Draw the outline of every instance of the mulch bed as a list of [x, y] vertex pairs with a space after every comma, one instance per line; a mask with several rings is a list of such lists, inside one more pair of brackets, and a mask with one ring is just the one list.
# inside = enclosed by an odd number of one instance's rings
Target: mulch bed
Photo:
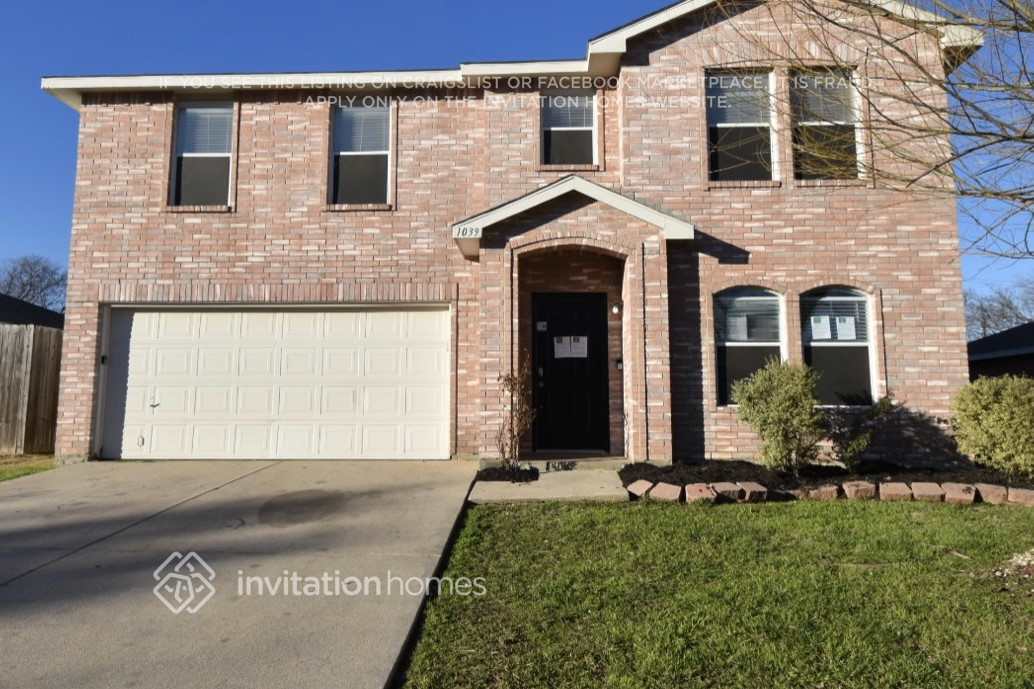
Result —
[[476, 481], [497, 482], [526, 483], [539, 480], [539, 470], [534, 467], [515, 471], [504, 467], [492, 467], [479, 470], [476, 476]]
[[924, 482], [973, 484], [985, 483], [1022, 488], [1034, 488], [1034, 481], [1020, 478], [1010, 478], [1007, 474], [968, 463], [955, 463], [949, 468], [915, 468], [880, 462], [863, 462], [854, 473], [838, 466], [814, 465], [802, 469], [799, 476], [774, 471], [750, 462], [740, 461], [707, 461], [698, 463], [681, 463], [665, 466], [642, 463], [628, 464], [618, 472], [625, 487], [639, 479], [682, 485], [704, 483], [754, 481], [772, 490], [781, 491], [815, 488], [825, 484], [859, 480], [874, 482]]

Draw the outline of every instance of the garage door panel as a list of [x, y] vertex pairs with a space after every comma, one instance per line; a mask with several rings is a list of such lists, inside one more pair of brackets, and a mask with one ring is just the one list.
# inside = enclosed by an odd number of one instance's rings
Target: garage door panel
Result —
[[325, 315], [325, 336], [330, 341], [356, 341], [362, 336], [362, 322], [363, 314], [359, 312], [330, 312]]
[[444, 390], [438, 386], [408, 386], [405, 391], [405, 401], [404, 415], [409, 416], [415, 415], [430, 416], [444, 416], [447, 409]]
[[276, 350], [272, 347], [241, 347], [238, 353], [238, 375], [249, 377], [268, 377], [274, 375], [275, 370], [274, 365]]
[[275, 452], [276, 457], [284, 459], [307, 458], [313, 456], [315, 428], [312, 424], [288, 424], [282, 423], [278, 426], [277, 441]]
[[203, 458], [220, 458], [230, 456], [232, 447], [232, 427], [228, 425], [200, 425], [195, 427], [191, 451], [191, 456]]
[[310, 417], [316, 412], [314, 401], [316, 391], [315, 386], [307, 385], [303, 386], [283, 386], [279, 388], [278, 403], [278, 413], [281, 418], [300, 417]]
[[384, 310], [385, 311], [373, 311], [365, 313], [366, 325], [364, 334], [367, 339], [374, 340], [382, 339], [395, 340], [402, 339], [405, 314], [397, 312]]
[[192, 404], [195, 388], [176, 386], [156, 386], [152, 394], [153, 415], [157, 418], [182, 418], [191, 416]]
[[278, 337], [278, 314], [269, 312], [244, 312], [239, 315], [239, 332], [242, 339], [254, 341], [275, 341]]
[[272, 444], [271, 440], [273, 428], [270, 424], [237, 424], [234, 431], [234, 441], [233, 456], [241, 458], [245, 457], [264, 458], [272, 456]]
[[280, 376], [316, 375], [319, 371], [317, 365], [318, 358], [315, 350], [308, 348], [286, 347], [282, 350]]
[[283, 326], [282, 335], [284, 339], [318, 339], [322, 336], [323, 314], [310, 312], [300, 312], [296, 313], [284, 313], [283, 318]]
[[440, 435], [441, 431], [440, 426], [432, 425], [415, 425], [405, 427], [404, 431], [405, 445], [404, 451], [406, 456], [413, 457], [427, 456], [441, 443]]
[[222, 376], [231, 375], [235, 368], [235, 358], [236, 350], [232, 348], [215, 348], [201, 347], [198, 352], [198, 375], [203, 376]]
[[330, 377], [338, 377], [353, 378], [358, 376], [358, 350], [353, 348], [327, 347], [323, 353], [323, 375]]
[[200, 325], [200, 339], [219, 338], [228, 339], [236, 337], [240, 328], [239, 320], [240, 314], [229, 312], [206, 312], [199, 315]]
[[450, 321], [447, 309], [346, 309], [334, 311], [115, 311], [108, 351], [120, 359], [109, 371], [107, 379], [117, 388], [112, 395], [105, 393], [104, 435], [115, 439], [104, 443], [104, 456], [168, 458], [447, 458], [449, 454]]
[[237, 415], [243, 417], [272, 417], [274, 413], [275, 387], [270, 386], [245, 386], [237, 388]]
[[233, 402], [234, 388], [229, 386], [198, 388], [195, 395], [195, 416], [201, 418], [210, 417], [214, 415], [224, 418], [231, 414], [234, 406]]
[[170, 424], [168, 425], [156, 425], [152, 427], [151, 441], [149, 453], [154, 456], [167, 456], [173, 458], [180, 458], [189, 456], [187, 441], [191, 434], [186, 424]]
[[359, 457], [359, 449], [357, 441], [359, 429], [358, 425], [334, 424], [321, 426], [319, 439], [318, 456], [322, 458], [349, 457]]
[[158, 318], [158, 328], [157, 337], [164, 340], [175, 339], [192, 340], [195, 336], [195, 324], [199, 319], [198, 314], [192, 314], [188, 312], [173, 312], [159, 313]]
[[322, 402], [320, 411], [322, 416], [332, 416], [350, 418], [356, 416], [358, 411], [358, 388], [353, 386], [324, 386], [322, 390]]
[[185, 348], [160, 347], [156, 349], [154, 370], [152, 375], [157, 377], [186, 376], [192, 373], [193, 348]]
[[398, 425], [392, 424], [375, 425], [371, 424], [363, 427], [361, 455], [366, 458], [390, 458], [400, 456], [402, 452], [401, 435], [401, 429]]
[[398, 347], [379, 347], [366, 350], [364, 373], [366, 378], [400, 376], [402, 372], [402, 350]]

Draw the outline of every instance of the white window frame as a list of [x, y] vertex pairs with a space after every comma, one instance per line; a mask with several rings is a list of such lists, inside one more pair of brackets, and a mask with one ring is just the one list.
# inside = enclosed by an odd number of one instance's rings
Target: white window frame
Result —
[[[866, 327], [867, 332], [864, 344], [868, 353], [870, 386], [870, 395], [874, 403], [879, 400], [878, 363], [876, 355], [876, 329], [874, 317], [875, 311], [874, 299], [872, 295], [856, 290], [856, 296], [840, 296], [813, 298], [806, 295], [818, 291], [829, 288], [819, 288], [801, 296], [800, 301], [823, 301], [860, 302], [864, 303], [867, 322]], [[852, 342], [813, 340], [809, 342], [804, 341], [802, 328], [802, 357], [806, 348], [811, 347], [861, 347], [863, 343], [858, 341]], [[868, 408], [869, 405], [839, 405], [819, 404], [820, 408]], [[802, 322], [805, 315], [803, 307], [801, 312]]]
[[[593, 90], [580, 91], [575, 90], [571, 91], [545, 91], [540, 95], [539, 108], [541, 126], [540, 131], [540, 164], [565, 166], [578, 165], [598, 165], [598, 103], [597, 92]], [[546, 163], [545, 136], [545, 131], [592, 131], [592, 163]], [[590, 97], [592, 106], [591, 127], [557, 127], [547, 126], [542, 114], [544, 110], [544, 101], [549, 98], [564, 97], [586, 97]]]
[[[778, 152], [778, 118], [776, 106], [776, 90], [778, 83], [778, 79], [775, 69], [759, 69], [727, 70], [715, 69], [705, 72], [705, 80], [713, 76], [720, 76], [724, 74], [767, 74], [769, 95], [768, 110], [769, 116], [767, 122], [711, 123], [709, 102], [705, 102], [705, 112], [707, 123], [707, 128], [726, 129], [768, 126], [769, 130], [771, 167], [770, 176], [770, 181], [777, 181], [781, 180]], [[708, 179], [712, 183], [719, 181], [709, 179], [712, 172], [708, 159]], [[710, 160], [711, 141], [707, 141], [708, 158]], [[706, 97], [706, 80], [705, 82], [705, 101]], [[769, 180], [756, 180], [763, 182]]]
[[[178, 207], [173, 203], [178, 181], [178, 159], [191, 157], [196, 158], [219, 158], [224, 157], [228, 159], [227, 191], [225, 207], [230, 207], [234, 182], [235, 169], [233, 163], [235, 134], [236, 130], [235, 115], [236, 110], [234, 102], [214, 101], [190, 101], [176, 103], [174, 115], [174, 128], [172, 168], [170, 177], [171, 181], [167, 202], [169, 206]], [[229, 108], [231, 115], [230, 140], [229, 152], [224, 153], [197, 153], [179, 152], [180, 113], [184, 109], [190, 107]], [[187, 208], [192, 204], [186, 204]]]
[[[803, 127], [838, 126], [853, 126], [855, 135], [856, 153], [856, 178], [861, 178], [863, 174], [862, 160], [864, 145], [864, 138], [860, 124], [861, 120], [861, 107], [860, 86], [857, 79], [857, 70], [851, 67], [849, 77], [851, 85], [850, 95], [851, 101], [850, 105], [853, 121], [822, 120], [794, 121], [794, 115], [791, 110], [791, 128]], [[825, 181], [820, 179], [806, 181]]]
[[[332, 155], [336, 164], [339, 157], [366, 155], [386, 155], [387, 161], [385, 187], [385, 204], [392, 204], [391, 188], [392, 184], [392, 177], [394, 130], [393, 122], [394, 102], [389, 102], [386, 108], [388, 130], [388, 150], [368, 151], [341, 151], [333, 150]], [[365, 205], [339, 202], [335, 200], [336, 188], [336, 166], [335, 164], [331, 177], [332, 186], [329, 190], [329, 195], [332, 203], [336, 205]], [[331, 148], [335, 148], [335, 129], [337, 121], [336, 116], [332, 116], [331, 125]], [[352, 106], [339, 104], [334, 107], [345, 109], [351, 109], [372, 108], [372, 106]]]
[[770, 293], [764, 297], [760, 295], [737, 297], [737, 300], [752, 301], [761, 301], [777, 299], [778, 307], [779, 341], [764, 341], [738, 342], [722, 341], [718, 339], [717, 317], [713, 319], [715, 323], [715, 400], [720, 408], [736, 408], [740, 406], [730, 401], [724, 405], [717, 402], [718, 397], [717, 356], [719, 347], [779, 347], [781, 361], [785, 363], [789, 360], [788, 322], [785, 295], [762, 287], [744, 287], [732, 287], [715, 294], [712, 299], [716, 317], [718, 312], [717, 304], [725, 292], [741, 289], [750, 289], [763, 290]]

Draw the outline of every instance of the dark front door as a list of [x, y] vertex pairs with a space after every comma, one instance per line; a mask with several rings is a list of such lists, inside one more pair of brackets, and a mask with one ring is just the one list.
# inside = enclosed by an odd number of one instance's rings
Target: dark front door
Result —
[[533, 295], [533, 316], [532, 323], [534, 399], [537, 412], [534, 427], [535, 450], [588, 450], [609, 451], [607, 319], [607, 299], [604, 293], [538, 293]]

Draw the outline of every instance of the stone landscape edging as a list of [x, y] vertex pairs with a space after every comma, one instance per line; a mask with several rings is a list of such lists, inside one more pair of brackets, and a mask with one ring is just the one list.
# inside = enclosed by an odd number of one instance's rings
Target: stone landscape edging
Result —
[[806, 489], [796, 489], [785, 491], [772, 491], [755, 482], [694, 483], [683, 486], [640, 479], [626, 487], [630, 500], [643, 500], [661, 502], [683, 502], [693, 504], [738, 503], [742, 504], [764, 502], [773, 499], [827, 501], [843, 499], [852, 500], [875, 500], [885, 502], [905, 502], [910, 501], [970, 505], [980, 503], [998, 505], [1003, 504], [1034, 507], [1034, 490], [982, 483], [973, 484], [922, 482], [905, 483], [901, 482], [848, 481], [840, 484], [832, 483]]

